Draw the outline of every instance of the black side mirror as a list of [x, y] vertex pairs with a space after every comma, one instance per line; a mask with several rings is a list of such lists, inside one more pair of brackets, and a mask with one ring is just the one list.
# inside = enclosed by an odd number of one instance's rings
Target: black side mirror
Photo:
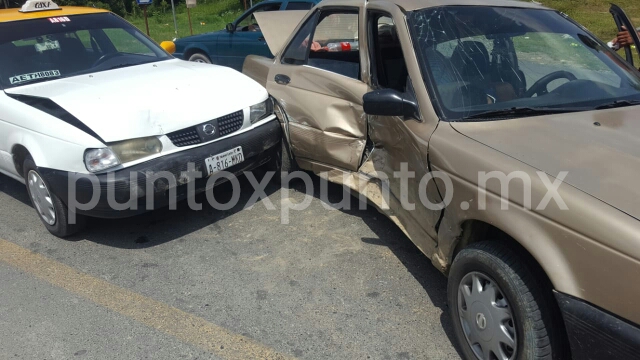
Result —
[[236, 28], [236, 26], [232, 23], [228, 23], [226, 26], [226, 30], [231, 33], [235, 32]]
[[393, 89], [383, 89], [370, 92], [363, 96], [363, 106], [365, 113], [369, 115], [386, 116], [401, 116], [407, 118], [420, 119], [419, 109], [416, 100]]

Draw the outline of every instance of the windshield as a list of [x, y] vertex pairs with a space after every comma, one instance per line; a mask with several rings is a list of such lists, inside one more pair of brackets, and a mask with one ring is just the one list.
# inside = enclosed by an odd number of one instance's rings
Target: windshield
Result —
[[590, 110], [623, 99], [627, 105], [640, 99], [640, 79], [637, 71], [599, 41], [559, 13], [549, 10], [464, 6], [448, 6], [409, 13], [408, 19], [424, 77], [437, 101], [443, 118], [451, 121], [478, 118], [508, 109], [525, 111], [512, 111], [503, 117], [532, 115], [537, 111], [573, 111]]
[[111, 13], [100, 13], [0, 23], [0, 83], [4, 88], [8, 88], [65, 77], [158, 61], [171, 58], [166, 52], [134, 27], [122, 19]]

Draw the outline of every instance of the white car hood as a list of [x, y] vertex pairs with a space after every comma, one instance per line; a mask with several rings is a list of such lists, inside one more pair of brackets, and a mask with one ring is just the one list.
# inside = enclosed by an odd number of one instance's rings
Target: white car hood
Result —
[[269, 94], [263, 87], [248, 77], [230, 68], [173, 59], [154, 63], [83, 75], [24, 86], [6, 90], [7, 93], [33, 96], [51, 99], [86, 125], [106, 142], [112, 142], [141, 137], [162, 135], [207, 121], [248, 107], [265, 100]]

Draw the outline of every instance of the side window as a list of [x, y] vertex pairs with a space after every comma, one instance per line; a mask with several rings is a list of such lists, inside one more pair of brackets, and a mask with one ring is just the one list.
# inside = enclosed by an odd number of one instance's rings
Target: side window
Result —
[[259, 27], [254, 15], [255, 12], [278, 11], [281, 7], [281, 3], [269, 3], [269, 4], [262, 6], [256, 8], [252, 13], [245, 15], [245, 17], [238, 22], [236, 26], [238, 31], [259, 31]]
[[88, 30], [78, 30], [80, 31], [76, 31], [75, 35], [82, 43], [87, 50], [92, 50], [91, 37], [91, 35]]
[[156, 56], [154, 52], [137, 39], [132, 34], [121, 28], [114, 28], [110, 29], [105, 29], [103, 30], [105, 34], [109, 39], [117, 51], [123, 53], [139, 54], [152, 56]]
[[318, 11], [314, 15], [310, 16], [289, 44], [282, 58], [282, 63], [296, 65], [302, 65], [306, 63], [310, 43], [309, 39], [311, 38], [313, 29], [314, 29], [318, 18]]
[[313, 3], [305, 2], [289, 2], [286, 7], [286, 10], [310, 10], [314, 5]]
[[360, 62], [358, 36], [358, 14], [355, 10], [354, 12], [340, 12], [322, 13], [312, 39], [307, 65], [329, 71], [353, 78], [358, 79], [360, 74]]
[[356, 79], [360, 77], [360, 61], [358, 37], [358, 14], [356, 9], [352, 11], [336, 11], [317, 13], [310, 17], [293, 39], [286, 50], [282, 59], [282, 63], [297, 65], [307, 65], [325, 70]]
[[380, 88], [390, 88], [404, 93], [406, 89], [408, 74], [406, 63], [398, 36], [396, 27], [393, 21], [389, 16], [372, 14], [369, 18], [371, 22], [369, 26], [371, 27], [372, 39], [374, 43], [371, 47], [374, 66], [374, 81]]

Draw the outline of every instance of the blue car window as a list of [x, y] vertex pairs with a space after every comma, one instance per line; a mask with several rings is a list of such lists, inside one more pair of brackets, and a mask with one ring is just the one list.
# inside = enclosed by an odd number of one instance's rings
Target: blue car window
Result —
[[238, 30], [243, 31], [259, 31], [259, 27], [257, 22], [253, 14], [256, 12], [273, 11], [278, 11], [280, 8], [282, 3], [278, 2], [279, 3], [270, 3], [257, 7], [251, 12], [246, 14], [238, 21], [237, 26]]
[[305, 2], [289, 2], [286, 7], [286, 10], [310, 10], [314, 5], [313, 3]]

